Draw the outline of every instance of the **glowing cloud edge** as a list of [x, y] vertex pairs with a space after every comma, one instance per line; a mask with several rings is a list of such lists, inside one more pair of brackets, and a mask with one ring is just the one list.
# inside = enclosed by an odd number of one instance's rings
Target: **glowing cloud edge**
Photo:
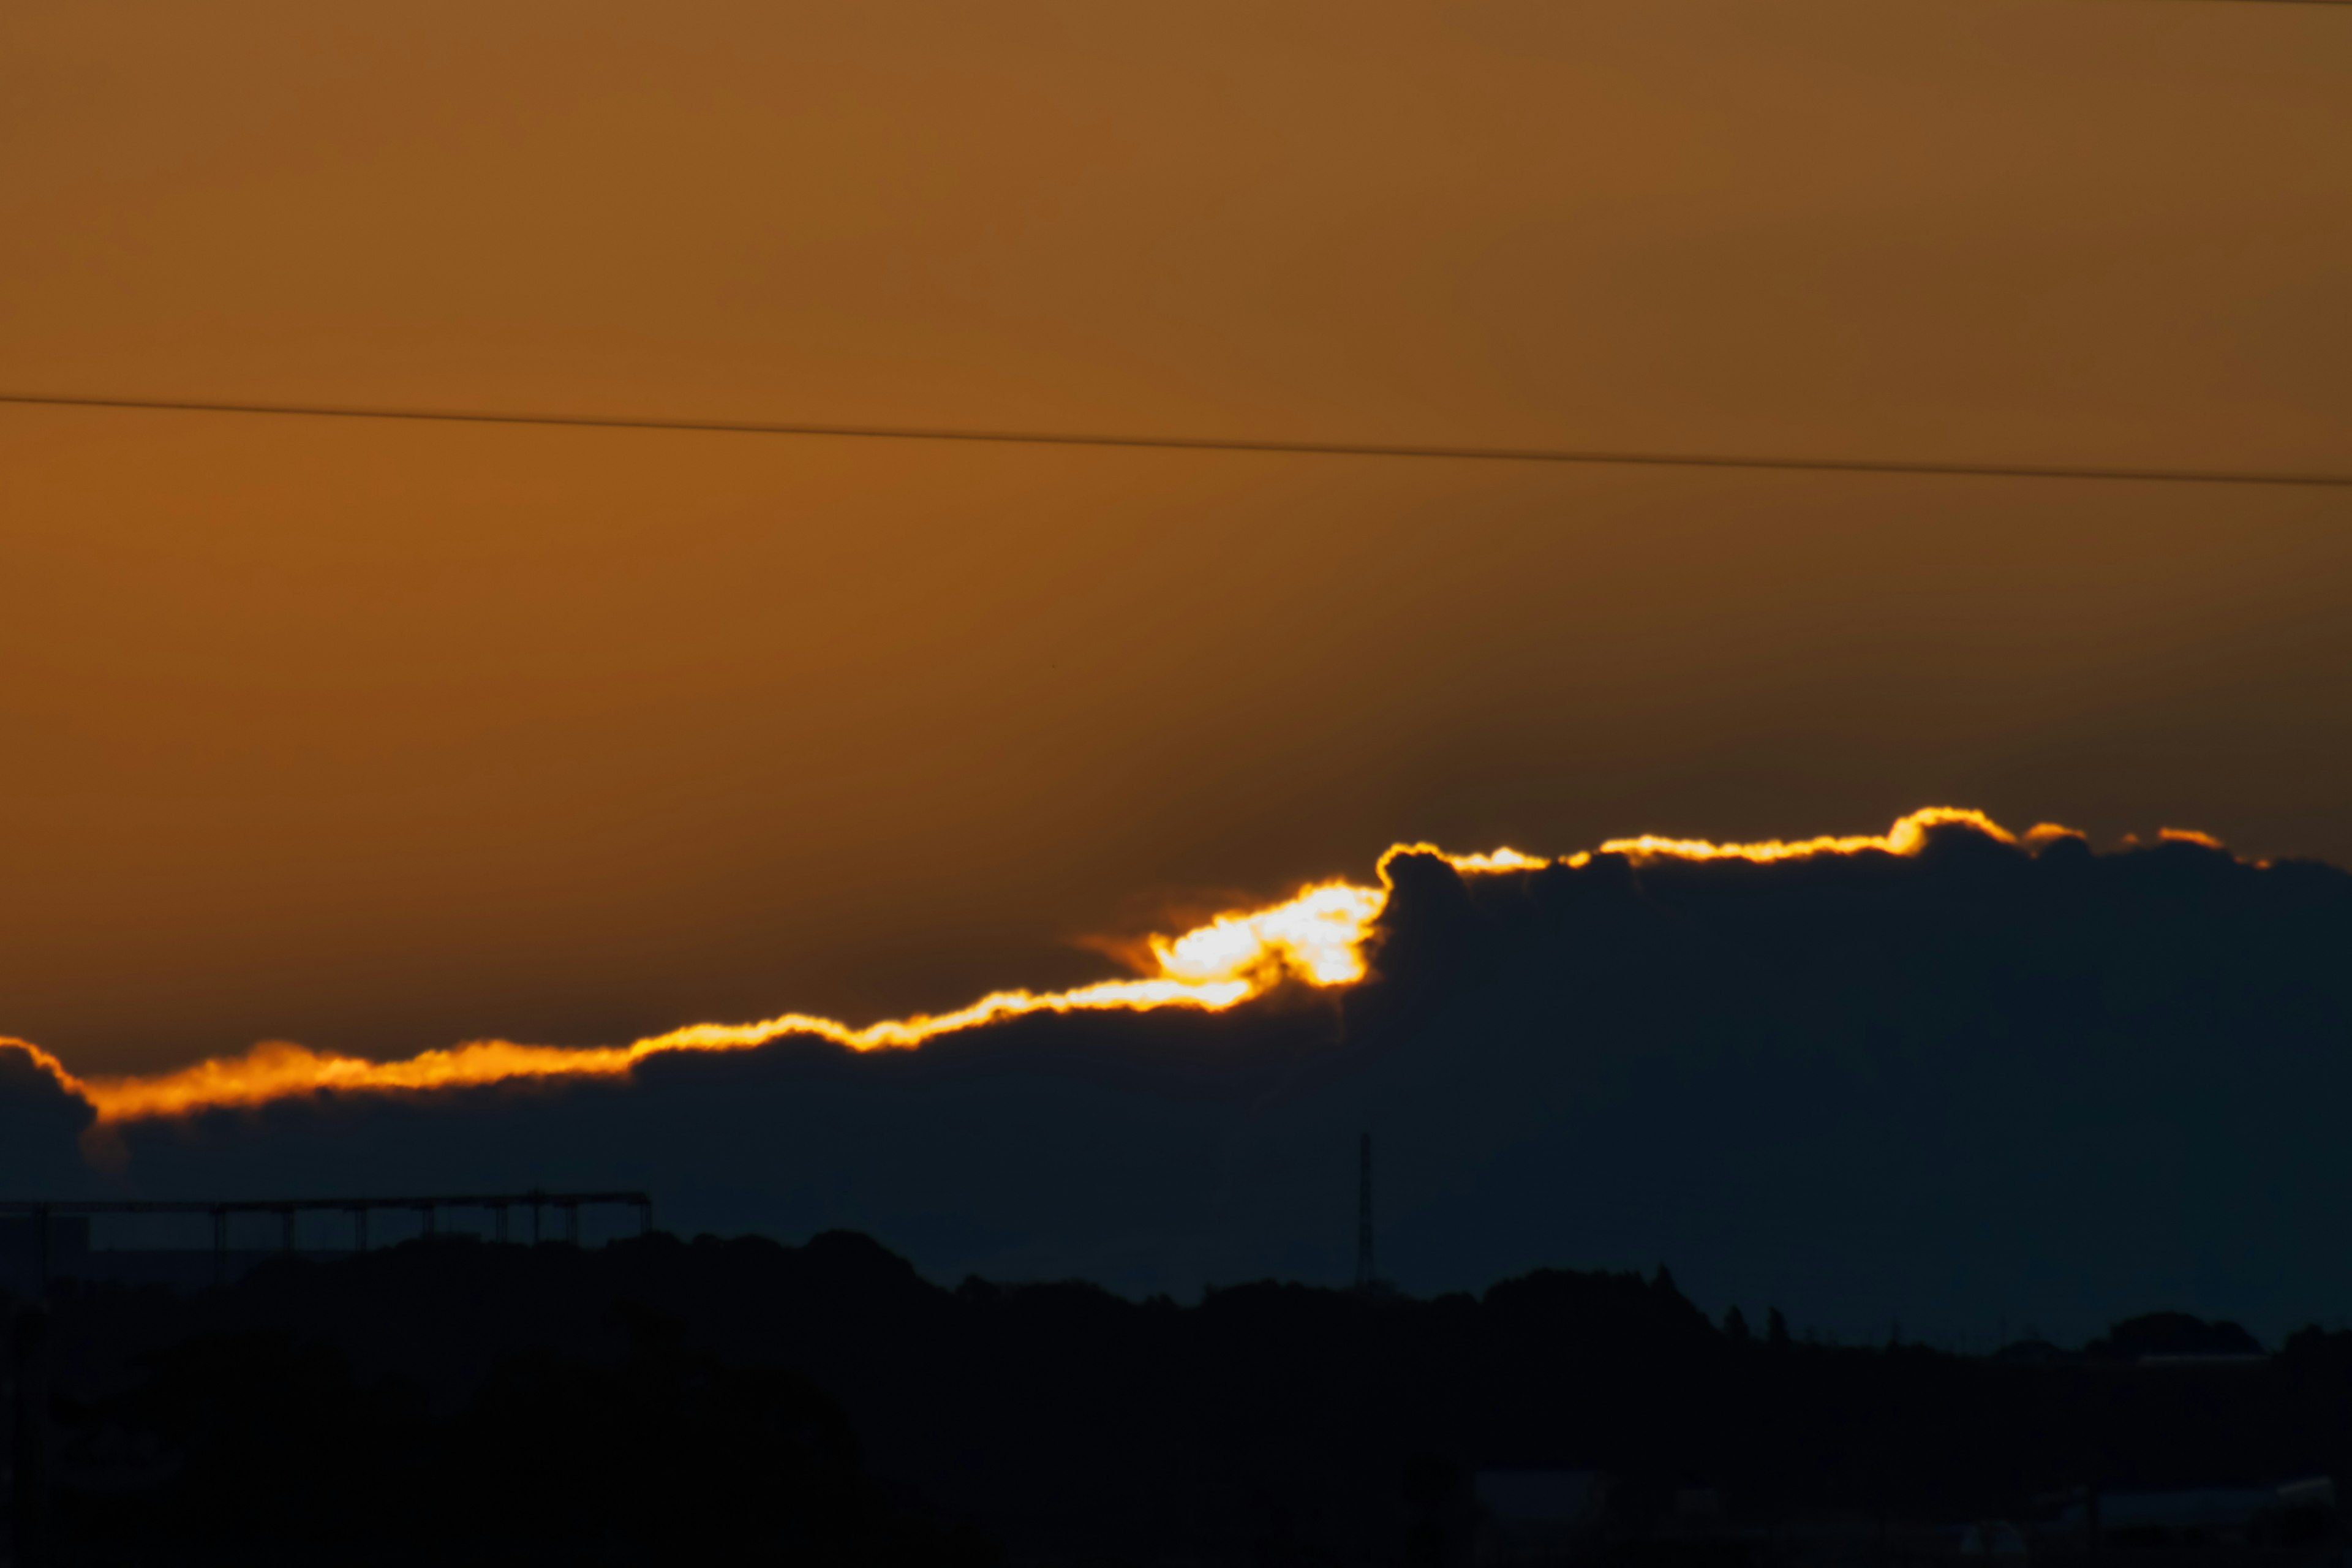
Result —
[[[2055, 840], [2084, 836], [2047, 822], [2018, 836], [1976, 810], [1936, 805], [1909, 813], [1883, 834], [1724, 844], [1651, 836], [1617, 839], [1551, 861], [1507, 847], [1482, 854], [1454, 855], [1427, 843], [1392, 845], [1377, 861], [1377, 887], [1331, 880], [1307, 885], [1279, 904], [1227, 912], [1175, 937], [1152, 936], [1145, 946], [1155, 973], [1056, 992], [1000, 991], [950, 1013], [884, 1020], [859, 1028], [820, 1016], [791, 1013], [749, 1024], [695, 1024], [620, 1047], [572, 1048], [485, 1039], [388, 1062], [315, 1052], [297, 1045], [268, 1042], [240, 1057], [213, 1058], [156, 1075], [79, 1078], [49, 1051], [0, 1036], [96, 1111], [95, 1133], [121, 1123], [243, 1107], [322, 1091], [396, 1092], [479, 1087], [515, 1079], [626, 1076], [640, 1060], [670, 1052], [748, 1050], [792, 1036], [814, 1037], [856, 1051], [914, 1047], [940, 1036], [1026, 1015], [1190, 1007], [1212, 1013], [1230, 1009], [1288, 980], [1323, 988], [1353, 985], [1368, 973], [1366, 948], [1392, 889], [1390, 867], [1400, 856], [1433, 855], [1465, 876], [1515, 874], [1559, 864], [1580, 868], [1599, 855], [1617, 855], [1636, 862], [1747, 860], [1757, 864], [1870, 852], [1916, 857], [1938, 827], [1966, 826], [2000, 843], [2037, 852]], [[2221, 848], [2207, 834], [2166, 828], [2159, 838]]]

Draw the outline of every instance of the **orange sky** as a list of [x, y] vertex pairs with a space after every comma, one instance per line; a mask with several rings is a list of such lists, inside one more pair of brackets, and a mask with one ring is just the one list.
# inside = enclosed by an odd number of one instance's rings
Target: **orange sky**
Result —
[[[0, 444], [0, 1025], [93, 1073], [162, 1067], [273, 1038], [389, 1055], [486, 1036], [583, 1044], [799, 1009], [861, 1020], [1100, 975], [1074, 937], [1164, 928], [1207, 901], [1349, 873], [1395, 839], [1561, 851], [1641, 831], [1725, 838], [1870, 831], [1927, 800], [2115, 833], [2193, 824], [2253, 854], [2352, 854], [2352, 509], [2342, 494], [1504, 468], [346, 425], [3, 409]], [[0, 11], [0, 390], [425, 404], [755, 418], [2216, 467], [2352, 468], [2352, 19], [2323, 9], [2097, 0], [1208, 6], [670, 5], [30, 4]]]

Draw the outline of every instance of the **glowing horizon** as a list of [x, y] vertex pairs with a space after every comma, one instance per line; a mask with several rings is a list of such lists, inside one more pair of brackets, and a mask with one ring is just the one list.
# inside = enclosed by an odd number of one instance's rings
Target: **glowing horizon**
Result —
[[[1883, 834], [1727, 843], [1643, 835], [1549, 860], [1507, 847], [1479, 854], [1451, 854], [1427, 843], [1394, 844], [1378, 858], [1376, 887], [1333, 879], [1310, 884], [1274, 905], [1225, 911], [1183, 933], [1147, 938], [1139, 956], [1153, 972], [1057, 992], [997, 991], [957, 1010], [856, 1026], [795, 1012], [749, 1024], [692, 1024], [619, 1047], [567, 1047], [492, 1040], [468, 1042], [389, 1062], [324, 1053], [286, 1042], [264, 1042], [245, 1052], [155, 1074], [79, 1077], [53, 1054], [27, 1042], [0, 1036], [0, 1047], [16, 1047], [97, 1112], [96, 1131], [121, 1123], [261, 1104], [321, 1091], [398, 1092], [478, 1087], [525, 1079], [625, 1077], [639, 1061], [668, 1052], [749, 1050], [793, 1035], [819, 1038], [856, 1051], [916, 1047], [938, 1037], [1028, 1014], [1187, 1008], [1221, 1013], [1290, 982], [1325, 990], [1356, 984], [1369, 973], [1368, 947], [1392, 890], [1389, 867], [1402, 855], [1433, 854], [1465, 876], [1520, 874], [1558, 864], [1578, 868], [1612, 853], [1640, 863], [1743, 859], [1760, 864], [1831, 855], [1917, 855], [1937, 827], [1964, 826], [2006, 845], [2036, 851], [2077, 831], [2044, 822], [2018, 836], [1975, 809], [1937, 806], [1910, 812]], [[2167, 828], [2159, 839], [2221, 847], [2207, 834]]]

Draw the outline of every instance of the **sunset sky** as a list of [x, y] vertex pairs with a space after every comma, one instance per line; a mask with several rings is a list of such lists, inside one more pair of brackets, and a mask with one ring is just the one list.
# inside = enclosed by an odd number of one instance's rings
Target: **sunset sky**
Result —
[[[1729, 839], [1873, 831], [1931, 802], [2118, 837], [2193, 826], [2250, 855], [2352, 861], [2352, 491], [1600, 468], [338, 422], [0, 406], [0, 1026], [92, 1073], [154, 1070], [273, 1040], [385, 1058], [486, 1037], [576, 1046], [800, 1009], [856, 1022], [1118, 972], [1097, 945], [1370, 868], [1394, 840], [1562, 853], [1643, 831]], [[423, 3], [387, 7], [34, 0], [0, 10], [0, 392], [782, 421], [2108, 466], [2352, 472], [2352, 11], [2128, 0], [1561, 0], [1462, 5]]]

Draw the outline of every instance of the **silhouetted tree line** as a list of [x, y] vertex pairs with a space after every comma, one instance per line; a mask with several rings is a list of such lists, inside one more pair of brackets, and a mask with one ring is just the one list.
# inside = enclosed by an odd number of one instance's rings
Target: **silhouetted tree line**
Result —
[[1770, 1519], [1833, 1510], [1916, 1520], [2023, 1515], [2060, 1489], [2242, 1485], [2339, 1470], [2352, 1444], [2352, 1336], [2305, 1331], [2268, 1359], [2236, 1328], [2165, 1313], [2123, 1324], [2078, 1352], [2029, 1344], [1987, 1358], [1911, 1346], [1825, 1347], [1706, 1318], [1669, 1277], [1542, 1270], [1469, 1294], [1412, 1300], [1270, 1282], [1213, 1291], [1196, 1305], [1121, 1300], [1086, 1283], [935, 1287], [869, 1238], [834, 1232], [805, 1246], [656, 1236], [593, 1251], [438, 1240], [335, 1261], [288, 1260], [192, 1297], [85, 1283], [53, 1292], [34, 1388], [46, 1384], [52, 1510], [37, 1548], [58, 1563], [373, 1561], [933, 1563], [1198, 1556], [1272, 1562], [1465, 1562], [1480, 1468], [1597, 1467], [1614, 1477], [1614, 1529], [1635, 1535], [1684, 1488], [1711, 1488], [1744, 1515]]
[[[688, 1349], [682, 1322], [624, 1300], [612, 1314], [626, 1342], [609, 1356], [522, 1349], [502, 1355], [461, 1405], [442, 1409], [426, 1385], [400, 1376], [363, 1376], [336, 1340], [276, 1325], [206, 1331], [135, 1358], [143, 1375], [123, 1388], [53, 1395], [50, 1468], [57, 1483], [46, 1531], [26, 1555], [64, 1563], [251, 1562], [635, 1562], [952, 1563], [993, 1560], [985, 1542], [898, 1508], [864, 1473], [856, 1439], [841, 1406], [802, 1374], [778, 1367], [743, 1367]], [[82, 1301], [59, 1304], [68, 1322]]]

